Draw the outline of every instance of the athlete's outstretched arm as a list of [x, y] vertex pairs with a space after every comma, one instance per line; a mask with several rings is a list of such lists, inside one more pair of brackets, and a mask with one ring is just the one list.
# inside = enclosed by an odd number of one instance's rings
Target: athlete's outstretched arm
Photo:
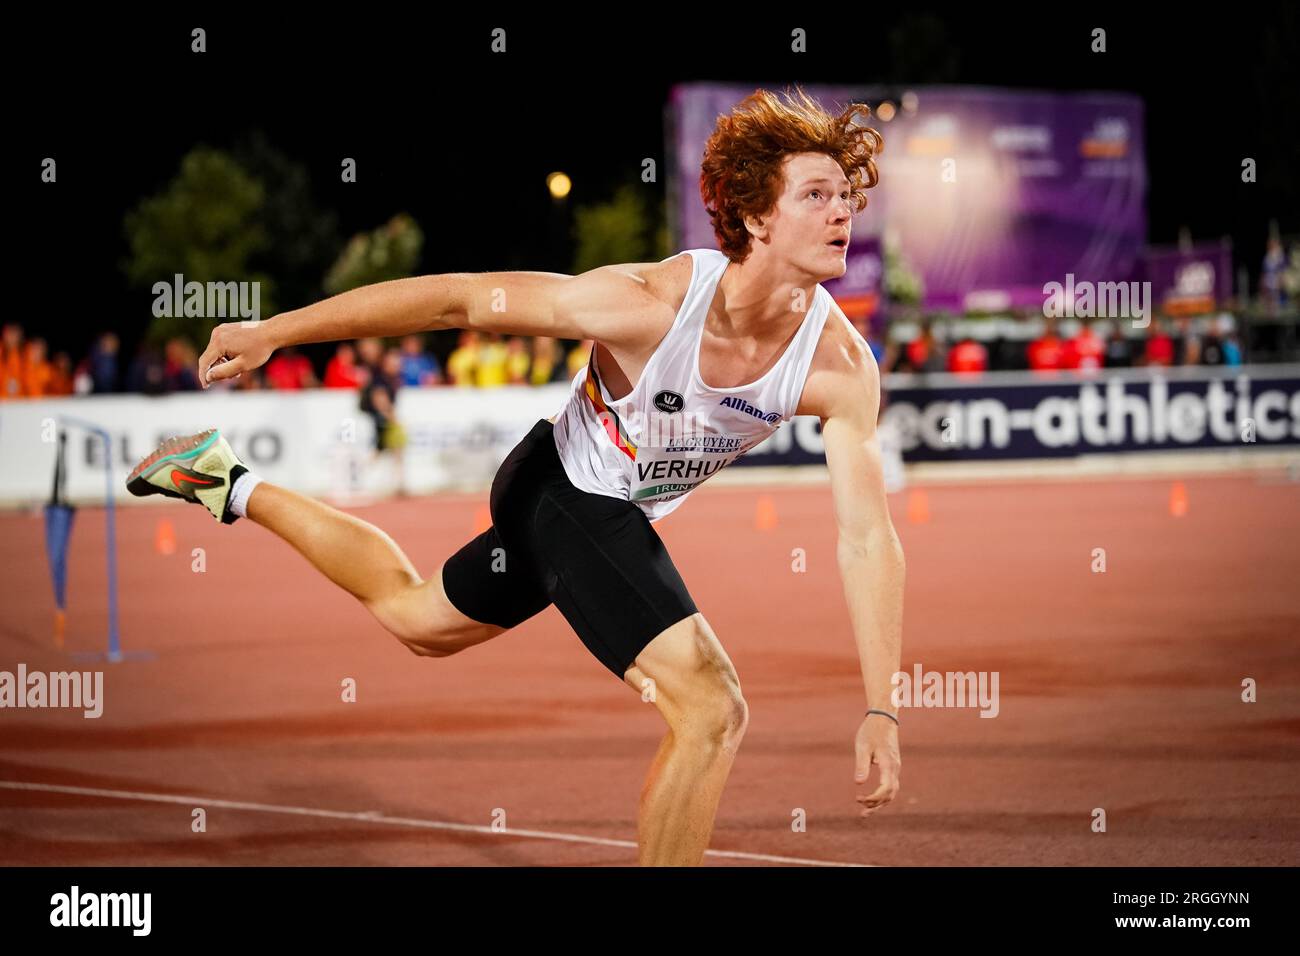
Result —
[[[893, 677], [900, 665], [905, 559], [889, 513], [876, 426], [880, 402], [879, 369], [867, 345], [858, 338], [844, 357], [843, 367], [830, 374], [831, 384], [822, 388], [827, 400], [821, 425], [838, 529], [837, 556], [865, 684], [867, 707], [897, 713], [892, 701]], [[879, 785], [872, 793], [858, 796], [864, 816], [893, 799], [898, 791], [900, 760], [897, 725], [885, 715], [865, 716], [856, 737], [855, 782], [865, 784], [873, 763], [880, 767]]]
[[665, 310], [670, 323], [673, 309], [659, 297], [652, 275], [659, 263], [602, 266], [577, 276], [536, 272], [453, 273], [392, 280], [351, 290], [306, 307], [280, 314], [262, 323], [226, 323], [216, 327], [199, 362], [199, 377], [204, 386], [262, 365], [275, 349], [291, 345], [367, 337], [384, 337], [455, 328], [531, 336], [597, 340], [607, 344], [638, 346], [646, 338], [651, 346], [662, 332], [661, 323], [646, 322], [647, 310]]

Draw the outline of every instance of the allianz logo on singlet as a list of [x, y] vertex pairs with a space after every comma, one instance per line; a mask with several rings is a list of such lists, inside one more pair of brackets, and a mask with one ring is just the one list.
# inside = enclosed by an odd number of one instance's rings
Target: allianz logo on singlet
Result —
[[719, 401], [721, 406], [733, 408], [771, 424], [780, 419], [780, 414], [775, 412], [767, 413], [758, 409], [743, 399], [734, 396], [730, 396]]

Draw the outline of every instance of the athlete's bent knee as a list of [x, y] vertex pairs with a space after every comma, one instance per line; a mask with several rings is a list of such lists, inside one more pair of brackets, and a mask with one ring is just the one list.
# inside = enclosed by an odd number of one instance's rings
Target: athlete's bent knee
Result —
[[747, 702], [741, 693], [738, 685], [734, 680], [722, 682], [715, 688], [694, 698], [682, 710], [680, 732], [690, 736], [698, 736], [731, 750], [738, 747], [747, 729], [749, 714]]
[[442, 658], [459, 652], [464, 647], [454, 646], [440, 646], [396, 635], [401, 643], [416, 656]]
[[445, 657], [464, 649], [464, 642], [456, 640], [457, 635], [440, 616], [436, 604], [429, 600], [428, 581], [398, 589], [378, 600], [364, 603], [378, 622], [414, 654], [425, 657]]
[[657, 706], [675, 733], [734, 748], [738, 745], [748, 725], [748, 710], [734, 666], [710, 627], [700, 614], [696, 614], [667, 629], [650, 642], [623, 678], [635, 688], [649, 675], [657, 686]]
[[721, 717], [720, 726], [722, 744], [730, 750], [738, 747], [748, 727], [749, 712], [747, 702], [737, 689], [734, 695], [728, 695]]

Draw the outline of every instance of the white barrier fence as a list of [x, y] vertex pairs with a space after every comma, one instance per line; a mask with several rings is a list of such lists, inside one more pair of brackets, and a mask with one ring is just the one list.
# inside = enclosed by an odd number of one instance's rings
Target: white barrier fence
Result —
[[[375, 455], [373, 421], [360, 411], [353, 391], [187, 393], [160, 397], [102, 396], [0, 403], [0, 506], [26, 505], [49, 498], [60, 416], [69, 416], [105, 429], [112, 435], [112, 486], [118, 500], [131, 500], [124, 483], [131, 468], [164, 438], [219, 426], [238, 455], [257, 473], [279, 485], [342, 503], [403, 491], [416, 494], [487, 487], [501, 461], [538, 420], [560, 411], [569, 395], [570, 383], [537, 387], [402, 389], [396, 409], [408, 439], [401, 455]], [[902, 487], [902, 461], [967, 462], [983, 459], [1049, 459], [1101, 453], [1260, 451], [1294, 454], [1300, 449], [1300, 364], [1225, 368], [1137, 369], [1046, 376], [1011, 372], [978, 376], [887, 376], [884, 383], [889, 399], [880, 430], [891, 490]], [[825, 465], [819, 419], [800, 415], [744, 456], [744, 466]], [[77, 504], [104, 501], [105, 483], [102, 441], [77, 426], [68, 427], [67, 494]], [[959, 423], [950, 442], [942, 423]]]

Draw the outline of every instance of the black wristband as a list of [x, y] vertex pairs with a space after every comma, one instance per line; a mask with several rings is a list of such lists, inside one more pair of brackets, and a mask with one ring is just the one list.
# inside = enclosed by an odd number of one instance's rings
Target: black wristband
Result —
[[876, 709], [868, 709], [865, 715], [877, 714], [885, 716], [892, 720], [896, 725], [901, 726], [896, 716], [885, 711]]

